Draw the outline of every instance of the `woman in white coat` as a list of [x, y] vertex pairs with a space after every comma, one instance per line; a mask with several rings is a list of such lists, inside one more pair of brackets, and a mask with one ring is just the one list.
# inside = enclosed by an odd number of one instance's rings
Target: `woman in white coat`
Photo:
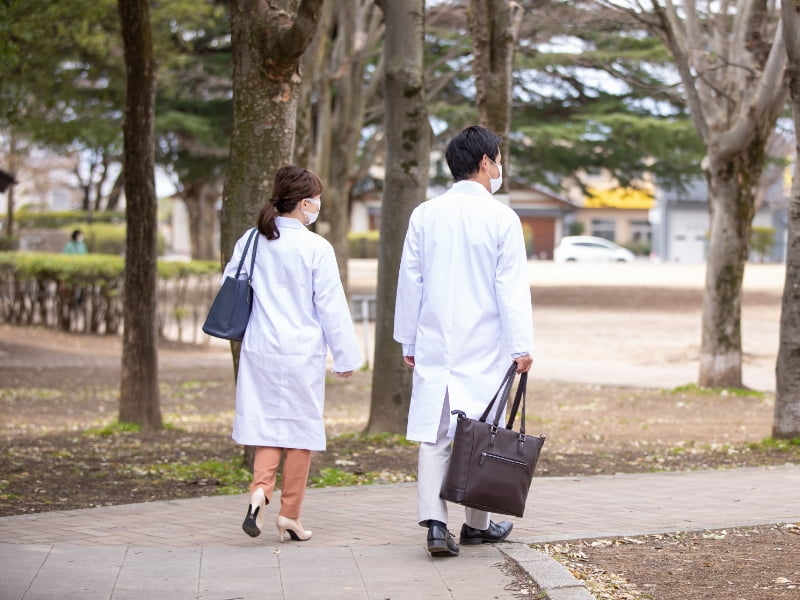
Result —
[[[322, 237], [305, 229], [318, 218], [321, 205], [322, 184], [315, 174], [296, 166], [284, 166], [276, 174], [271, 199], [262, 207], [257, 224], [259, 238], [253, 272], [240, 275], [252, 279], [254, 298], [250, 320], [242, 342], [236, 389], [236, 411], [232, 437], [239, 444], [256, 446], [251, 495], [243, 530], [252, 537], [258, 536], [263, 528], [265, 507], [271, 500], [280, 459], [284, 457], [281, 502], [276, 524], [282, 543], [287, 533], [293, 540], [308, 540], [312, 533], [303, 528], [299, 518], [310, 466], [311, 451], [324, 450], [326, 443], [323, 415], [327, 350], [331, 350], [334, 372], [341, 377], [349, 377], [362, 361], [332, 246]], [[249, 230], [237, 242], [222, 277], [234, 276], [247, 240]], [[249, 268], [249, 257], [243, 264]]]

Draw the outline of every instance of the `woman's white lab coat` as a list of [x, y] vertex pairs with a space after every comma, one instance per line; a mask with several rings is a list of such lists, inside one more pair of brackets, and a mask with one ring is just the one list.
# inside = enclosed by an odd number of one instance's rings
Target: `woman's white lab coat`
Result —
[[[270, 241], [260, 234], [252, 278], [254, 300], [251, 317], [242, 343], [236, 390], [236, 411], [232, 436], [235, 441], [245, 445], [324, 450], [326, 443], [323, 416], [327, 349], [331, 350], [334, 371], [343, 372], [356, 369], [363, 364], [332, 246], [322, 237], [310, 231], [294, 218], [276, 217], [280, 238]], [[233, 254], [222, 276], [234, 276], [249, 232], [236, 242]], [[249, 271], [251, 251], [248, 251], [243, 270]]]
[[[399, 275], [394, 330], [395, 341], [414, 346], [415, 364], [407, 436], [411, 440], [435, 443], [446, 391], [451, 410], [463, 410], [470, 418], [478, 418], [498, 387], [515, 354], [533, 353], [532, 311], [526, 252], [520, 220], [513, 210], [495, 199], [477, 182], [459, 181], [444, 194], [421, 204], [412, 212], [405, 240]], [[451, 417], [449, 437], [455, 432], [455, 417]]]

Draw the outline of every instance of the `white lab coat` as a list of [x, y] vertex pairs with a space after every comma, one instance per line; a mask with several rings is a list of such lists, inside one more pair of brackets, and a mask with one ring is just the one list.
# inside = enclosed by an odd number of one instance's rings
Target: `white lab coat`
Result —
[[[415, 367], [407, 431], [407, 439], [435, 443], [446, 391], [449, 391], [450, 410], [463, 410], [470, 418], [478, 418], [498, 387], [515, 354], [533, 353], [532, 308], [525, 247], [520, 220], [511, 208], [499, 202], [478, 182], [458, 181], [444, 194], [421, 204], [412, 212], [405, 240], [399, 275], [393, 339], [403, 344], [414, 344]], [[451, 416], [448, 436], [453, 437], [456, 418]]]
[[[242, 342], [236, 391], [236, 411], [232, 436], [235, 441], [245, 445], [324, 450], [326, 443], [323, 415], [327, 348], [331, 350], [334, 371], [343, 372], [358, 369], [362, 362], [355, 333], [332, 247], [324, 238], [310, 231], [295, 218], [276, 217], [280, 238], [270, 241], [260, 234], [252, 280], [254, 301], [250, 320]], [[233, 254], [222, 276], [234, 276], [249, 232], [236, 242]], [[251, 253], [249, 249], [240, 278], [248, 277]]]

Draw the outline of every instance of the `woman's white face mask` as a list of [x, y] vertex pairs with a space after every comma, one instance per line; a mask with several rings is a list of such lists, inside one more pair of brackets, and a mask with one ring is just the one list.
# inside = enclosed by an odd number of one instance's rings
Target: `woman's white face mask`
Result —
[[318, 210], [312, 213], [304, 210], [301, 211], [304, 216], [306, 217], [307, 221], [306, 225], [310, 225], [314, 223], [317, 219], [321, 210], [321, 200], [316, 199], [312, 198], [307, 198], [304, 200], [317, 206]]

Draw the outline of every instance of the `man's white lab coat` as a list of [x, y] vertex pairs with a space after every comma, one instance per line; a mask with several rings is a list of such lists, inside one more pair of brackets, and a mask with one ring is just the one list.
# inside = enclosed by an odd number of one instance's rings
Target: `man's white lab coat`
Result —
[[[414, 345], [415, 366], [407, 432], [407, 439], [435, 443], [445, 396], [448, 390], [451, 410], [463, 410], [470, 418], [478, 418], [498, 387], [515, 354], [533, 351], [532, 308], [525, 247], [520, 219], [511, 208], [497, 201], [480, 183], [460, 180], [444, 194], [421, 204], [412, 212], [405, 240], [399, 275], [393, 339], [405, 345]], [[448, 435], [452, 438], [456, 419], [452, 416]]]

